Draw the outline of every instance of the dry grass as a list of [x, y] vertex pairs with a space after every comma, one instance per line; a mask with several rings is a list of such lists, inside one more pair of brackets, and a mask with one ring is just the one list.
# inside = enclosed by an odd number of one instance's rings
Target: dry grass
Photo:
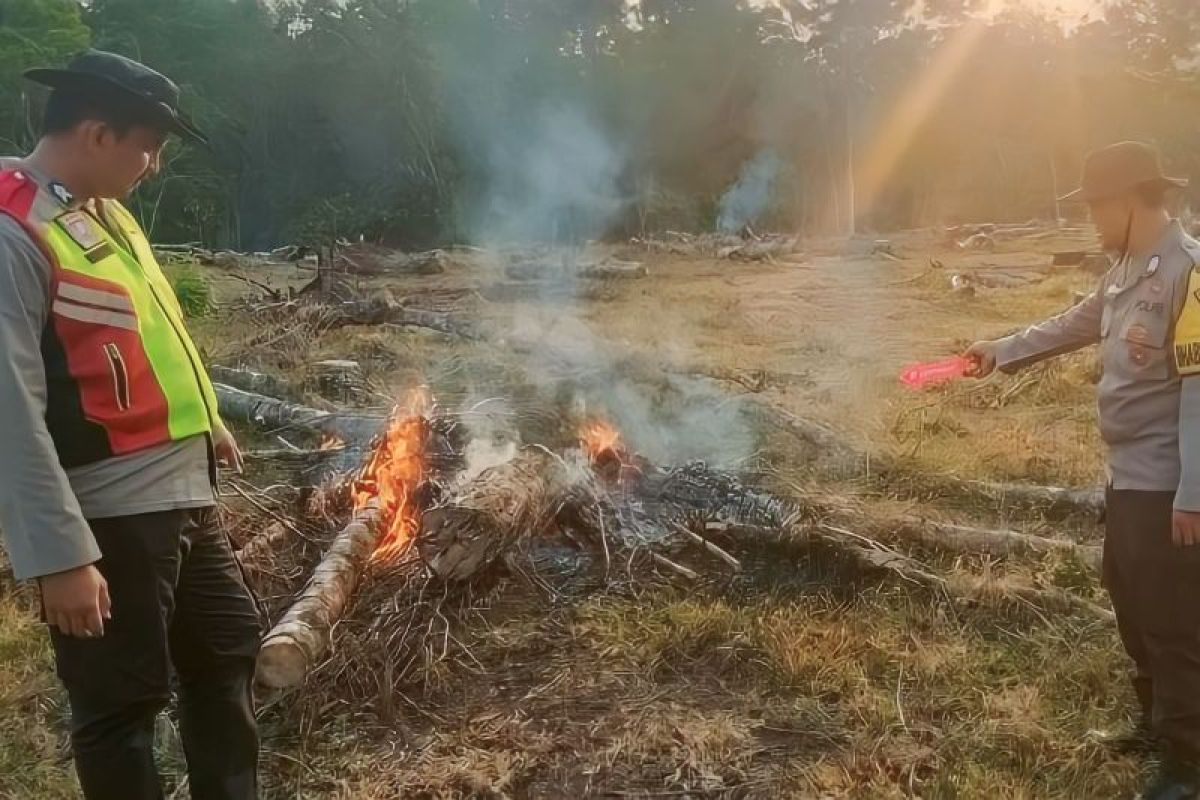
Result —
[[660, 792], [728, 797], [1111, 797], [1127, 791], [1138, 767], [1086, 743], [1086, 731], [1122, 724], [1127, 696], [1112, 689], [1122, 678], [1114, 633], [1068, 620], [1032, 623], [920, 601], [892, 586], [866, 586], [852, 600], [819, 590], [767, 594], [735, 587], [694, 592], [666, 588], [594, 597], [578, 607], [547, 612], [532, 606], [491, 629], [476, 627], [469, 644], [477, 663], [456, 676], [447, 689], [425, 698], [375, 735], [342, 738], [355, 724], [328, 720], [303, 743], [307, 771], [281, 764], [270, 797], [471, 797], [648, 796]]
[[63, 727], [63, 698], [54, 678], [49, 642], [42, 626], [37, 622], [31, 592], [17, 591], [0, 583], [0, 798], [15, 800], [22, 798], [68, 799], [78, 796], [78, 785], [67, 757]]
[[[953, 603], [901, 583], [849, 572], [812, 551], [785, 549], [737, 552], [748, 566], [742, 579], [682, 588], [649, 579], [591, 594], [548, 598], [509, 577], [455, 624], [455, 657], [435, 659], [391, 682], [386, 699], [364, 688], [340, 698], [315, 691], [270, 700], [263, 713], [265, 797], [319, 799], [617, 797], [844, 798], [1091, 798], [1129, 795], [1140, 767], [1086, 742], [1087, 731], [1121, 726], [1133, 704], [1124, 682], [1125, 660], [1111, 626], [1011, 600], [1013, 584], [1066, 587], [1095, 599], [1095, 578], [1053, 558], [998, 561], [916, 552], [932, 569], [974, 590], [973, 601]], [[903, 361], [951, 352], [972, 338], [995, 335], [1065, 306], [1081, 279], [1061, 276], [1014, 290], [985, 290], [973, 300], [952, 299], [924, 264], [817, 258], [805, 265], [665, 263], [587, 312], [598, 331], [632, 350], [730, 374], [738, 370], [804, 377], [771, 385], [761, 395], [792, 411], [831, 422], [853, 440], [900, 457], [917, 472], [1090, 484], [1100, 459], [1092, 411], [1093, 361], [1085, 354], [1019, 377], [913, 395], [899, 392], [893, 377]], [[416, 380], [427, 381], [450, 407], [499, 394], [517, 405], [541, 391], [507, 344], [469, 344], [397, 329], [284, 330], [270, 346], [250, 346], [267, 324], [218, 316], [196, 321], [197, 336], [215, 362], [234, 360], [303, 384], [307, 364], [324, 357], [360, 360], [381, 405]], [[74, 779], [64, 761], [61, 704], [43, 635], [24, 599], [0, 586], [0, 797], [72, 797]], [[853, 491], [861, 506], [979, 523], [997, 512], [938, 500], [936, 508], [869, 482], [830, 484], [808, 472], [801, 477], [824, 491]], [[775, 436], [756, 455], [779, 470], [780, 486], [794, 481], [787, 455], [794, 443]], [[245, 291], [245, 284], [216, 282], [219, 303]], [[520, 304], [486, 313], [519, 315]]]

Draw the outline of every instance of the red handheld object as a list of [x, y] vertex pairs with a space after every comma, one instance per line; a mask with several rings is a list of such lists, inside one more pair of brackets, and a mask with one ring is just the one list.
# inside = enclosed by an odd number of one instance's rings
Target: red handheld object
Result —
[[935, 362], [930, 362], [911, 365], [903, 370], [899, 379], [907, 386], [914, 389], [919, 389], [930, 385], [934, 385], [965, 376], [966, 372], [972, 365], [971, 359], [960, 356], [950, 358]]

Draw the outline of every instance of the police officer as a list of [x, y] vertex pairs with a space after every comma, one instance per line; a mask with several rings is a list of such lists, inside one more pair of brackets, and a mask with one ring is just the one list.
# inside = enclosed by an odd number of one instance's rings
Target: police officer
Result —
[[238, 447], [217, 414], [214, 393], [175, 298], [136, 219], [118, 201], [155, 172], [168, 134], [203, 144], [204, 138], [178, 109], [178, 88], [160, 73], [117, 55], [89, 50], [64, 69], [35, 69], [26, 76], [51, 87], [39, 143], [23, 159], [0, 159], [0, 442], [0, 530], [16, 578], [37, 580], [60, 675], [69, 695], [73, 753], [83, 793], [90, 800], [155, 800], [163, 796], [152, 753], [156, 716], [167, 703], [173, 672], [179, 691], [179, 717], [192, 797], [198, 800], [248, 800], [256, 796], [257, 736], [250, 689], [259, 637], [257, 613], [215, 514], [215, 465], [240, 466]]
[[1166, 194], [1187, 181], [1163, 176], [1157, 150], [1143, 143], [1123, 142], [1092, 152], [1086, 159], [1080, 188], [1063, 199], [1086, 202], [1106, 252], [1119, 255], [1094, 292], [1064, 313], [1003, 339], [976, 343], [968, 349], [975, 377], [984, 377], [997, 368], [1008, 374], [1047, 358], [1098, 343], [1101, 349], [1102, 375], [1098, 388], [1100, 425], [1108, 456], [1103, 580], [1115, 608], [1119, 635], [1135, 666], [1134, 685], [1143, 715], [1143, 741], [1163, 747], [1163, 769], [1143, 796], [1151, 800], [1176, 800], [1200, 796], [1200, 376], [1200, 247], [1166, 211]]

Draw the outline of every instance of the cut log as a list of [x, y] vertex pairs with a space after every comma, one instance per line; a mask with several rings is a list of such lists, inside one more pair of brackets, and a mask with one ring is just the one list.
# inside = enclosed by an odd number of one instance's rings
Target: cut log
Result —
[[979, 491], [1003, 503], [1017, 505], [1023, 507], [1036, 507], [1055, 512], [1075, 512], [1099, 517], [1105, 507], [1104, 489], [1100, 487], [1084, 488], [1071, 488], [1011, 483], [996, 483], [971, 481], [963, 483], [967, 487], [974, 487]]
[[327, 412], [217, 383], [214, 387], [222, 417], [230, 421], [238, 421], [273, 430], [286, 429], [304, 430], [336, 437], [348, 443], [367, 443], [381, 430], [386, 420], [379, 416]]
[[649, 273], [647, 268], [641, 262], [624, 261], [613, 259], [608, 259], [594, 264], [581, 265], [577, 273], [581, 278], [601, 280], [618, 279], [633, 279], [647, 277]]
[[838, 526], [819, 524], [811, 531], [814, 535], [849, 556], [861, 566], [890, 572], [902, 580], [960, 599], [977, 600], [989, 599], [1018, 601], [1044, 608], [1079, 613], [1108, 623], [1114, 620], [1112, 611], [1085, 598], [1055, 587], [1045, 588], [1011, 583], [1000, 586], [987, 586], [969, 577], [952, 576], [944, 578], [931, 572], [923, 565], [908, 556], [886, 547], [875, 540]]
[[532, 447], [519, 451], [511, 460], [483, 471], [463, 485], [452, 489], [438, 504], [423, 514], [416, 548], [434, 574], [446, 581], [468, 580], [509, 550], [523, 537], [544, 532], [569, 513], [577, 521], [579, 509], [596, 498], [588, 489], [590, 473], [581, 466], [569, 464], [558, 456], [542, 448]]
[[293, 687], [301, 684], [311, 668], [319, 662], [328, 647], [333, 626], [341, 617], [379, 540], [380, 529], [377, 509], [369, 507], [356, 513], [350, 522], [336, 537], [296, 601], [264, 639], [257, 661], [256, 677], [259, 682], [273, 689]]
[[313, 390], [325, 399], [345, 403], [362, 402], [368, 393], [368, 386], [361, 366], [358, 361], [340, 359], [318, 361], [310, 367], [306, 376]]
[[444, 273], [449, 262], [446, 252], [437, 249], [425, 252], [407, 253], [389, 250], [371, 245], [361, 244], [342, 249], [335, 255], [338, 266], [353, 274], [362, 275], [434, 275]]
[[451, 314], [404, 306], [385, 293], [363, 300], [356, 300], [324, 305], [301, 306], [297, 312], [297, 317], [310, 319], [319, 329], [331, 329], [352, 325], [375, 325], [388, 324], [406, 327], [426, 328], [450, 335], [473, 339], [478, 337], [473, 325]]
[[290, 388], [286, 382], [274, 376], [259, 372], [246, 368], [234, 368], [218, 365], [211, 365], [208, 371], [212, 381], [241, 390], [270, 396], [283, 398], [292, 393]]
[[1003, 558], [1026, 555], [1041, 556], [1053, 554], [1065, 555], [1098, 572], [1102, 555], [1100, 546], [1083, 544], [1067, 539], [1056, 539], [1005, 529], [983, 528], [929, 520], [913, 515], [887, 515], [836, 506], [811, 497], [805, 497], [802, 504], [813, 517], [835, 519], [844, 524], [886, 539], [903, 539], [932, 549], [959, 555], [989, 555]]
[[1102, 488], [1069, 488], [1026, 484], [963, 480], [958, 477], [915, 473], [911, 469], [882, 454], [873, 454], [854, 445], [833, 429], [819, 422], [793, 414], [765, 401], [749, 401], [748, 406], [754, 410], [761, 420], [778, 428], [803, 441], [816, 455], [817, 459], [827, 470], [844, 476], [873, 477], [911, 489], [914, 482], [923, 488], [947, 493], [981, 497], [1023, 509], [1035, 509], [1055, 516], [1076, 515], [1096, 517], [1104, 510], [1104, 493]]
[[903, 517], [896, 520], [892, 530], [908, 538], [916, 540], [927, 546], [963, 554], [984, 554], [1002, 557], [1025, 554], [1044, 555], [1057, 553], [1070, 556], [1099, 573], [1102, 555], [1100, 546], [1086, 545], [1063, 539], [1053, 539], [1004, 529], [988, 529], [928, 521], [913, 517]]

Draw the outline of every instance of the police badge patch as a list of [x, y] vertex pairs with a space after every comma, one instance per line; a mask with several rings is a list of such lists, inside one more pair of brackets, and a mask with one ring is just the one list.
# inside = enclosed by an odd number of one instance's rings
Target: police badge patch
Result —
[[85, 212], [75, 211], [64, 214], [57, 218], [58, 223], [71, 239], [85, 251], [92, 249], [103, 242], [103, 237], [96, 224]]

